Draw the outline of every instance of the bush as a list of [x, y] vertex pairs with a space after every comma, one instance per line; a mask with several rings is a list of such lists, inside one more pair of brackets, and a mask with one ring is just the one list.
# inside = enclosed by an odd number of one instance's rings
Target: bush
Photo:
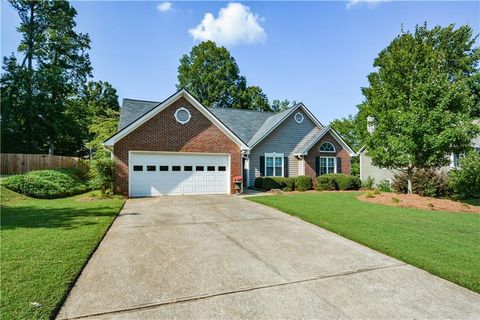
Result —
[[378, 184], [377, 183], [376, 189], [382, 192], [391, 192], [391, 187], [389, 183], [385, 180]]
[[295, 186], [296, 190], [300, 191], [304, 191], [308, 190], [312, 188], [312, 178], [309, 176], [304, 175], [302, 176], [297, 176], [295, 179]]
[[374, 185], [374, 178], [373, 178], [369, 176], [367, 179], [362, 182], [361, 183], [362, 188], [367, 189], [371, 189], [369, 190], [373, 189]]
[[476, 152], [470, 152], [459, 160], [459, 167], [450, 171], [448, 175], [449, 185], [452, 189], [454, 198], [461, 199], [480, 197], [480, 153]]
[[9, 189], [22, 194], [36, 198], [42, 198], [47, 199], [60, 198], [83, 193], [89, 190], [88, 186], [82, 178], [81, 179], [82, 174], [79, 169], [69, 168], [65, 168], [63, 169], [44, 170], [32, 171], [24, 174], [11, 176], [4, 179], [3, 178], [2, 185]]
[[285, 191], [291, 191], [295, 190], [295, 177], [289, 177], [285, 179]]
[[262, 189], [263, 179], [265, 178], [261, 177], [257, 177], [254, 182], [254, 187], [257, 189]]
[[317, 177], [317, 189], [321, 191], [326, 190], [356, 190], [360, 189], [361, 185], [361, 181], [359, 177], [342, 174], [326, 174]]
[[317, 182], [316, 189], [320, 191], [329, 191], [338, 190], [338, 186], [336, 182], [334, 177], [330, 174], [326, 174], [317, 177]]
[[101, 158], [93, 161], [90, 171], [90, 175], [91, 179], [90, 184], [93, 188], [100, 189], [103, 196], [104, 195], [109, 193], [113, 193], [114, 172], [115, 168], [115, 161], [111, 159]]
[[[423, 196], [434, 197], [447, 197], [451, 195], [451, 191], [446, 174], [444, 172], [433, 169], [427, 170], [421, 169], [414, 172], [412, 180], [412, 189], [413, 193]], [[396, 174], [392, 183], [392, 189], [400, 193], [407, 193], [407, 175], [403, 173]]]

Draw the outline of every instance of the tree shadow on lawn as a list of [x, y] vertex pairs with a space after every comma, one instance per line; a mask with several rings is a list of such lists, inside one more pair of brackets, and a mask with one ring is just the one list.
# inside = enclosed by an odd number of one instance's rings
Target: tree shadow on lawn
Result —
[[98, 223], [98, 218], [115, 217], [119, 211], [113, 206], [78, 207], [78, 208], [68, 206], [51, 208], [51, 207], [40, 208], [37, 206], [24, 205], [20, 206], [1, 206], [1, 226], [3, 230], [8, 230], [18, 228], [60, 228], [71, 229], [89, 225], [94, 225]]

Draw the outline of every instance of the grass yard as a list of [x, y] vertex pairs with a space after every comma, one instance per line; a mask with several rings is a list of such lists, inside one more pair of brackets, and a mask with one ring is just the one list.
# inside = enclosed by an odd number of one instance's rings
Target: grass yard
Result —
[[42, 200], [30, 198], [0, 187], [1, 197], [1, 296], [0, 313], [2, 319], [47, 319], [52, 317], [60, 306], [74, 281], [124, 203], [124, 198], [100, 199], [92, 199], [90, 193], [67, 198], [51, 200]]
[[246, 199], [273, 207], [331, 231], [381, 252], [418, 267], [438, 276], [480, 293], [480, 214], [470, 213], [456, 213], [395, 207], [363, 202], [356, 199], [360, 192], [310, 192], [304, 193], [252, 197]]

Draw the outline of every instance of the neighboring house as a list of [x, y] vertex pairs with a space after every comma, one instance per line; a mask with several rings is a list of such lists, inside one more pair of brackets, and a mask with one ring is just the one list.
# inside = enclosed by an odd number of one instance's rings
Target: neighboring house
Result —
[[[360, 159], [360, 178], [363, 182], [370, 177], [374, 179], [374, 183], [377, 184], [384, 182], [390, 185], [393, 180], [395, 175], [399, 171], [377, 167], [372, 164], [372, 160], [369, 156], [365, 146], [364, 146], [358, 151], [358, 155]], [[462, 154], [453, 154], [453, 152], [450, 156], [450, 164], [447, 166], [440, 169], [445, 172], [449, 170], [458, 166], [458, 161]], [[480, 136], [479, 136], [472, 140], [472, 145], [475, 151], [480, 152]], [[480, 125], [480, 121], [476, 120], [475, 123]]]
[[132, 197], [174, 194], [229, 194], [234, 192], [233, 176], [242, 176], [246, 186], [253, 186], [256, 177], [265, 176], [294, 176], [307, 174], [312, 177], [314, 182], [316, 176], [326, 173], [350, 173], [350, 157], [355, 155], [353, 151], [331, 127], [322, 125], [302, 103], [278, 113], [221, 108], [207, 108], [202, 105], [185, 90], [181, 90], [162, 102], [158, 102], [124, 99], [121, 109], [119, 131], [104, 143], [105, 147], [111, 150], [114, 158], [117, 162], [115, 182], [115, 191]]

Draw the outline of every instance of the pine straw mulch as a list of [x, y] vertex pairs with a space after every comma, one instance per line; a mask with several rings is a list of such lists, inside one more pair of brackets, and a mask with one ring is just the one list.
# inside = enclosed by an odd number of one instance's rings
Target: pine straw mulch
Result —
[[411, 195], [394, 193], [382, 193], [378, 194], [374, 194], [374, 197], [367, 197], [367, 193], [356, 198], [362, 201], [392, 206], [432, 210], [437, 210], [455, 212], [459, 212], [480, 213], [480, 207], [446, 199], [442, 199], [420, 196], [416, 194]]

